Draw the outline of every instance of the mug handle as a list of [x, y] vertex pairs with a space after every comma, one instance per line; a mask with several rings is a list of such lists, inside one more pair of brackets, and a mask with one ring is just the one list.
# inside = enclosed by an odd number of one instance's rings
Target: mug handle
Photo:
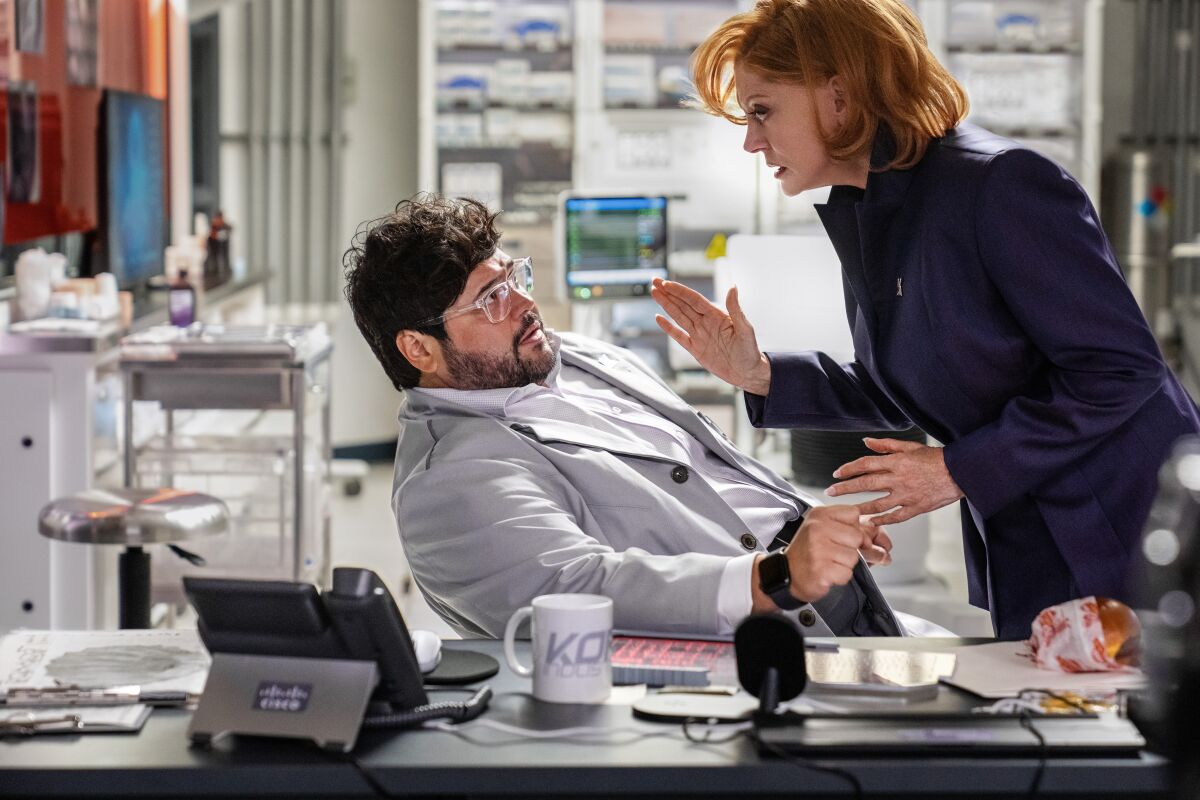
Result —
[[507, 663], [511, 670], [520, 677], [531, 677], [533, 673], [533, 667], [527, 667], [519, 662], [515, 650], [515, 637], [517, 629], [521, 623], [532, 615], [532, 606], [525, 606], [514, 612], [506, 626], [504, 636], [504, 651]]

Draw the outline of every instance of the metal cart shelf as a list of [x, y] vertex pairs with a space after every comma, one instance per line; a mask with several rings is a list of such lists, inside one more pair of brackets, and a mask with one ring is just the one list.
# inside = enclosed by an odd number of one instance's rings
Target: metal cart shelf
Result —
[[[227, 500], [231, 510], [231, 538], [202, 552], [208, 567], [187, 568], [163, 555], [156, 564], [156, 600], [182, 601], [176, 572], [231, 576], [328, 582], [330, 534], [328, 500], [331, 461], [329, 387], [329, 367], [332, 345], [324, 324], [301, 326], [203, 326], [154, 328], [122, 340], [120, 362], [125, 389], [124, 418], [124, 481], [129, 488], [149, 483], [205, 491]], [[142, 403], [157, 404], [161, 414], [147, 414], [145, 408]], [[290, 418], [290, 425], [279, 426], [280, 417]]]

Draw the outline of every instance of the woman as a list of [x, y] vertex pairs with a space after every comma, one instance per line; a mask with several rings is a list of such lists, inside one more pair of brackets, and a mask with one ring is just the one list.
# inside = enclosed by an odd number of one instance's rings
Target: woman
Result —
[[[856, 360], [840, 366], [820, 352], [761, 354], [733, 288], [726, 299], [727, 313], [679, 283], [657, 281], [652, 294], [671, 318], [657, 317], [661, 327], [714, 374], [745, 390], [748, 413], [756, 426], [852, 429], [920, 427], [945, 447], [882, 439], [865, 441], [876, 453], [835, 470], [831, 495], [880, 490], [887, 495], [860, 508], [881, 524], [904, 520], [961, 499], [970, 601], [991, 611], [998, 637], [1025, 638], [1034, 615], [1049, 605], [1087, 594], [1126, 597], [1125, 575], [1156, 489], [1156, 472], [1177, 437], [1200, 430], [1198, 409], [1166, 366], [1083, 189], [1056, 164], [1029, 150], [962, 121], [968, 108], [964, 91], [929, 52], [920, 23], [901, 0], [760, 0], [753, 10], [730, 18], [697, 49], [692, 64], [699, 103], [709, 112], [747, 126], [745, 150], [762, 154], [786, 194], [832, 185], [829, 202], [816, 208], [840, 258]], [[744, 114], [729, 110], [734, 98]]]

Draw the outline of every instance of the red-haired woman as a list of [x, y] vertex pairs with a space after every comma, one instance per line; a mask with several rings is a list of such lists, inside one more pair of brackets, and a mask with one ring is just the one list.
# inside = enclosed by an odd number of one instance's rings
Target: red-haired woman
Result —
[[[867, 441], [875, 455], [841, 466], [830, 495], [882, 490], [887, 495], [860, 508], [881, 523], [898, 522], [961, 499], [970, 601], [990, 610], [998, 637], [1026, 638], [1032, 618], [1044, 607], [1082, 595], [1127, 597], [1126, 574], [1156, 488], [1156, 473], [1177, 437], [1200, 430], [1198, 409], [1167, 366], [1118, 266], [1095, 211], [1079, 184], [1058, 165], [1014, 142], [962, 122], [969, 104], [961, 87], [929, 52], [920, 22], [901, 0], [762, 0], [751, 10], [728, 19], [696, 50], [692, 64], [698, 102], [709, 112], [747, 126], [744, 149], [764, 155], [786, 195], [832, 185], [829, 201], [816, 208], [840, 258], [856, 360], [841, 365], [819, 352], [762, 354], [733, 289], [725, 300], [728, 313], [679, 283], [657, 281], [652, 294], [671, 318], [658, 317], [663, 329], [716, 375], [745, 390], [748, 413], [755, 426], [831, 429], [904, 428], [916, 423], [944, 448], [886, 439]], [[779, 264], [781, 288], [794, 286], [786, 264]]]

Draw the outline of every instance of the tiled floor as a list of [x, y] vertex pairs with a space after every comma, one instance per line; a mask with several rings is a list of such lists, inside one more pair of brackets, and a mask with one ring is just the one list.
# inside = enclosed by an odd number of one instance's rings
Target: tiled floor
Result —
[[[429, 609], [416, 586], [411, 586], [403, 553], [390, 507], [391, 465], [380, 464], [370, 467], [359, 495], [347, 496], [335, 485], [332, 513], [332, 562], [335, 566], [350, 565], [370, 567], [383, 578], [397, 599], [410, 627], [435, 630], [445, 636], [453, 636], [452, 630]], [[929, 576], [925, 581], [890, 585], [880, 573], [884, 592], [898, 609], [925, 617], [962, 635], [992, 635], [987, 614], [967, 605], [961, 541], [957, 505], [930, 514], [930, 548], [926, 560]]]

